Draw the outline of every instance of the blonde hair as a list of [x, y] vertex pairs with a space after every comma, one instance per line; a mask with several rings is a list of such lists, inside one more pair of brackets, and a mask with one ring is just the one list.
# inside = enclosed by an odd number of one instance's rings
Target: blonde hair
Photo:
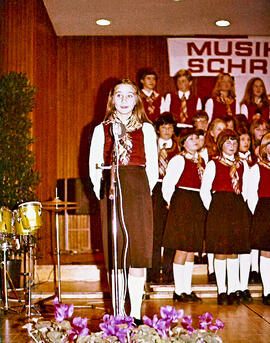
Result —
[[220, 85], [224, 76], [229, 76], [231, 81], [231, 90], [230, 90], [228, 95], [234, 99], [236, 96], [235, 90], [235, 86], [234, 81], [232, 77], [229, 73], [220, 73], [218, 75], [216, 83], [212, 92], [212, 97], [215, 97], [213, 98], [220, 96]]
[[124, 84], [129, 85], [133, 88], [136, 95], [136, 103], [133, 109], [132, 114], [136, 119], [139, 123], [147, 122], [151, 123], [146, 114], [144, 108], [141, 98], [139, 94], [139, 90], [135, 83], [132, 81], [128, 79], [122, 79], [114, 85], [114, 87], [110, 90], [107, 103], [106, 112], [104, 119], [105, 120], [111, 119], [111, 115], [116, 111], [113, 99], [116, 89], [118, 86]]

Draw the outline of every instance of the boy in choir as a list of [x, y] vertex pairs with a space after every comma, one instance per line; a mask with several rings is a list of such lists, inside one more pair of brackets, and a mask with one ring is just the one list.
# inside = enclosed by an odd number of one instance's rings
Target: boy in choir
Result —
[[201, 180], [205, 164], [198, 152], [200, 145], [197, 131], [192, 128], [182, 132], [181, 140], [182, 152], [171, 159], [167, 168], [166, 174], [163, 180], [162, 189], [163, 196], [169, 207], [169, 211], [165, 230], [163, 243], [165, 247], [176, 250], [173, 266], [173, 271], [175, 286], [175, 291], [173, 297], [175, 301], [192, 303], [202, 301], [192, 290], [192, 275], [194, 260], [194, 252], [203, 252], [204, 229], [204, 225], [206, 213], [199, 195]]
[[192, 90], [192, 81], [193, 79], [190, 71], [182, 69], [177, 72], [174, 77], [175, 84], [177, 89], [175, 92], [171, 92], [166, 95], [164, 103], [162, 106], [162, 112], [168, 111], [172, 113], [177, 123], [186, 124], [192, 125], [192, 119], [196, 112], [197, 111], [202, 109], [202, 105], [201, 100]]
[[140, 83], [141, 90], [140, 94], [142, 99], [145, 111], [149, 119], [153, 122], [154, 122], [159, 118], [161, 109], [161, 104], [162, 104], [164, 100], [162, 96], [156, 91], [157, 81], [158, 77], [155, 71], [148, 69], [146, 69], [141, 72], [139, 83]]
[[[168, 212], [167, 205], [163, 198], [161, 190], [162, 185], [162, 181], [166, 173], [166, 169], [170, 159], [179, 153], [179, 147], [174, 136], [174, 132], [176, 124], [171, 113], [165, 111], [155, 123], [158, 136], [157, 145], [158, 143], [159, 163], [159, 179], [153, 190], [152, 196], [153, 206], [153, 221], [154, 225], [153, 244], [152, 270], [151, 281], [157, 283], [160, 281], [161, 260], [161, 250], [164, 231]], [[170, 282], [173, 280], [172, 275], [172, 262], [174, 253], [173, 249], [164, 248], [163, 255], [163, 260], [162, 277], [164, 282]]]
[[[207, 163], [203, 177], [200, 194], [205, 207], [208, 211], [206, 226], [206, 236], [205, 240], [206, 248], [206, 252], [215, 253], [214, 265], [218, 292], [218, 305], [233, 304], [239, 304], [243, 297], [239, 276], [239, 267], [238, 254], [244, 254], [246, 255], [250, 253], [250, 245], [249, 234], [250, 230], [248, 209], [245, 201], [247, 196], [248, 171], [249, 167], [245, 161], [241, 161], [238, 156], [239, 138], [235, 132], [226, 128], [218, 135], [217, 144], [220, 155]], [[251, 262], [245, 260], [246, 264], [243, 269], [247, 274], [242, 276], [247, 281]], [[228, 286], [226, 289], [226, 267], [227, 269], [227, 280]]]
[[198, 130], [202, 130], [205, 132], [207, 131], [209, 120], [209, 118], [206, 112], [202, 110], [198, 110], [200, 111], [196, 111], [195, 114], [192, 119], [192, 123], [193, 127], [197, 129]]
[[260, 270], [263, 287], [263, 303], [266, 305], [270, 305], [270, 181], [270, 133], [267, 133], [262, 139], [259, 150], [259, 161], [251, 168], [248, 197], [248, 204], [251, 211], [254, 215], [252, 224], [251, 237], [252, 248], [255, 249], [261, 250], [260, 263]]
[[[151, 192], [158, 179], [158, 156], [155, 131], [145, 113], [138, 89], [132, 81], [125, 79], [118, 82], [110, 91], [107, 104], [106, 114], [103, 122], [95, 127], [90, 148], [89, 166], [90, 176], [97, 198], [101, 200], [101, 219], [102, 223], [104, 255], [107, 268], [111, 272], [112, 256], [112, 224], [111, 217], [112, 205], [111, 196], [113, 169], [102, 170], [102, 166], [111, 166], [119, 160], [119, 170], [115, 169], [116, 179], [120, 181], [117, 185], [117, 196], [118, 210], [116, 214], [119, 225], [117, 233], [118, 257], [118, 290], [120, 302], [119, 314], [125, 315], [124, 303], [125, 297], [126, 266], [128, 270], [128, 285], [131, 307], [130, 315], [134, 318], [135, 324], [141, 324], [141, 311], [142, 299], [146, 277], [144, 268], [150, 268], [152, 263], [153, 227], [153, 218]], [[123, 260], [124, 244], [128, 235], [128, 243], [127, 258]], [[101, 188], [103, 184], [103, 193]]]
[[209, 117], [209, 122], [216, 118], [224, 119], [228, 116], [234, 116], [239, 113], [240, 113], [240, 109], [239, 105], [236, 101], [235, 86], [233, 78], [230, 74], [226, 73], [219, 73], [215, 86], [212, 93], [212, 97], [207, 100], [205, 106], [205, 110]]

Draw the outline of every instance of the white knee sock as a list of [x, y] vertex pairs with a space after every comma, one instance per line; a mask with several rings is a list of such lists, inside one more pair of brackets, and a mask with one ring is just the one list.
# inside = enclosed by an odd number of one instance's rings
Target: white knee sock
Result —
[[265, 256], [260, 256], [260, 269], [262, 281], [263, 287], [264, 296], [267, 296], [269, 293], [270, 295], [270, 258], [264, 257]]
[[185, 265], [184, 265], [173, 263], [173, 271], [175, 287], [175, 293], [178, 295], [185, 292], [185, 285], [184, 280], [185, 276], [184, 272], [185, 268]]
[[239, 255], [240, 269], [240, 290], [243, 291], [247, 290], [248, 288], [248, 282], [250, 270], [251, 255], [249, 254], [241, 254]]
[[[125, 315], [125, 297], [124, 290], [125, 292], [124, 285], [124, 279], [123, 270], [119, 270], [118, 273], [118, 288], [119, 306], [119, 314], [123, 316]], [[112, 272], [112, 283], [113, 305], [114, 310], [115, 308], [114, 289], [115, 285], [114, 278], [114, 272]]]
[[229, 294], [238, 290], [239, 290], [240, 286], [239, 275], [239, 262], [238, 258], [234, 259], [229, 259], [228, 257], [227, 262], [227, 271], [228, 289], [228, 294]]
[[208, 260], [208, 273], [210, 274], [214, 272], [214, 255], [213, 253], [209, 253], [207, 254]]
[[194, 262], [185, 262], [184, 269], [184, 292], [187, 294], [191, 294], [192, 288], [191, 289], [192, 279], [192, 275]]
[[135, 276], [129, 274], [128, 277], [128, 287], [130, 299], [131, 309], [130, 316], [140, 320], [141, 317], [141, 309], [143, 293], [144, 293], [145, 276], [141, 277], [133, 277]]
[[252, 249], [250, 254], [251, 256], [251, 271], [254, 271], [259, 272], [259, 251], [255, 249]]
[[219, 294], [224, 293], [226, 293], [226, 260], [214, 259], [214, 264], [216, 279], [218, 291]]

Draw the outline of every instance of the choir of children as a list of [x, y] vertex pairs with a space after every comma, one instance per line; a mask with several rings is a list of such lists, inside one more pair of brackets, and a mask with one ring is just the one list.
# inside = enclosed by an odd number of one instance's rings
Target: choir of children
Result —
[[[164, 100], [156, 91], [157, 74], [150, 69], [140, 76], [141, 91], [130, 80], [123, 80], [113, 88], [109, 96], [105, 121], [95, 128], [90, 151], [90, 175], [97, 197], [101, 198], [100, 187], [105, 182], [105, 197], [101, 200], [104, 249], [106, 259], [109, 251], [108, 224], [108, 194], [110, 181], [109, 172], [96, 169], [97, 165], [111, 165], [116, 155], [120, 156], [120, 179], [124, 186], [123, 203], [127, 230], [130, 236], [128, 260], [129, 270], [129, 288], [131, 304], [131, 315], [139, 321], [145, 275], [143, 269], [152, 267], [151, 281], [159, 282], [161, 275], [173, 276], [175, 284], [174, 300], [182, 302], [201, 302], [200, 298], [192, 291], [191, 283], [194, 257], [195, 252], [208, 252], [210, 280], [216, 280], [218, 292], [218, 304], [222, 305], [253, 301], [248, 286], [250, 270], [258, 276], [260, 270], [263, 286], [263, 302], [270, 306], [270, 156], [269, 103], [263, 81], [259, 78], [254, 78], [249, 81], [240, 107], [236, 102], [234, 81], [231, 75], [224, 73], [219, 75], [211, 98], [207, 100], [203, 112], [201, 100], [193, 93], [191, 72], [181, 69], [175, 76], [176, 92], [168, 93]], [[125, 129], [116, 152], [114, 131], [112, 127], [114, 122], [123, 124]], [[181, 131], [176, 137], [174, 129], [178, 123], [193, 127]], [[161, 262], [163, 246], [163, 268]], [[156, 129], [155, 135], [151, 119]], [[258, 263], [260, 253], [260, 269]]]

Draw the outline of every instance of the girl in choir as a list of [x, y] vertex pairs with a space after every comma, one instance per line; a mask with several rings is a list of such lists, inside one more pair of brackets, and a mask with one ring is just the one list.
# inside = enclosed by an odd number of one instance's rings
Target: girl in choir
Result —
[[270, 133], [267, 133], [262, 139], [260, 146], [258, 163], [253, 166], [251, 170], [250, 177], [248, 197], [248, 204], [251, 211], [254, 214], [251, 233], [251, 237], [252, 247], [255, 249], [261, 250], [260, 263], [260, 270], [263, 287], [263, 303], [270, 306], [270, 229], [270, 182], [269, 184], [270, 176]]
[[[246, 203], [248, 168], [247, 163], [242, 161], [238, 158], [239, 137], [234, 131], [227, 129], [220, 133], [217, 140], [217, 144], [220, 155], [216, 158], [207, 163], [203, 177], [200, 194], [205, 207], [209, 211], [206, 223], [206, 236], [205, 240], [206, 252], [215, 253], [215, 258], [214, 263], [216, 279], [218, 290], [218, 304], [222, 305], [239, 303], [242, 297], [242, 293], [240, 289], [238, 254], [247, 254], [250, 252], [249, 233], [249, 218], [248, 209]], [[228, 286], [226, 289], [226, 267], [227, 269], [227, 280]], [[247, 274], [249, 271], [249, 264], [246, 269]]]
[[182, 135], [181, 140], [181, 144], [183, 148], [182, 152], [171, 159], [167, 168], [166, 174], [163, 180], [162, 189], [163, 196], [169, 207], [169, 213], [167, 219], [163, 242], [164, 246], [176, 250], [173, 266], [173, 270], [175, 285], [175, 291], [173, 297], [174, 301], [187, 302], [199, 302], [202, 300], [191, 290], [191, 285], [194, 257], [194, 252], [202, 252], [203, 248], [204, 230], [204, 224], [206, 212], [199, 195], [201, 180], [205, 164], [197, 151], [200, 149], [199, 138], [195, 129], [187, 129]]
[[264, 119], [260, 118], [258, 119], [253, 120], [250, 126], [250, 131], [252, 142], [252, 151], [257, 157], [259, 153], [259, 148], [262, 137], [269, 131], [269, 126], [267, 122]]
[[[153, 220], [151, 192], [158, 179], [158, 157], [155, 131], [144, 111], [137, 87], [132, 81], [125, 79], [115, 85], [110, 92], [107, 105], [106, 114], [103, 122], [95, 127], [90, 149], [90, 177], [93, 184], [95, 193], [99, 200], [104, 192], [104, 196], [101, 205], [104, 253], [107, 267], [110, 271], [112, 260], [110, 254], [112, 249], [111, 244], [112, 238], [110, 212], [112, 205], [109, 199], [112, 174], [114, 171], [121, 184], [117, 188], [117, 195], [118, 213], [123, 207], [123, 217], [118, 214], [117, 219], [122, 225], [122, 230], [118, 229], [118, 267], [122, 270], [125, 266], [120, 259], [123, 251], [122, 246], [123, 240], [122, 231], [126, 227], [128, 234], [128, 247], [127, 266], [129, 267], [128, 284], [131, 306], [130, 316], [135, 318], [135, 322], [140, 323], [142, 298], [144, 290], [145, 278], [145, 268], [151, 267], [152, 257], [153, 227]], [[118, 280], [120, 299], [120, 314], [124, 314], [124, 300], [122, 296], [124, 285], [121, 270], [119, 270]], [[117, 159], [119, 164], [119, 173], [112, 167], [112, 171], [99, 169], [103, 166], [111, 166], [117, 164]], [[104, 191], [101, 190], [101, 180], [104, 185]]]
[[270, 118], [269, 116], [270, 112], [270, 106], [265, 85], [262, 79], [258, 77], [254, 77], [248, 81], [245, 91], [244, 96], [240, 104], [241, 113], [246, 115], [250, 123], [255, 119], [259, 119], [261, 118], [268, 122]]
[[210, 123], [206, 134], [205, 141], [205, 147], [207, 148], [208, 152], [209, 160], [218, 154], [217, 146], [216, 141], [217, 143], [217, 138], [220, 132], [226, 128], [226, 124], [224, 120], [218, 118], [216, 119], [215, 119]]
[[232, 77], [229, 73], [220, 73], [217, 78], [215, 86], [212, 93], [212, 97], [207, 100], [205, 106], [205, 111], [207, 112], [210, 121], [216, 118], [224, 119], [228, 116], [234, 116], [240, 112], [240, 108], [237, 102], [236, 103], [235, 86], [234, 81]]
[[[257, 157], [253, 154], [251, 152], [251, 137], [249, 132], [247, 128], [243, 127], [240, 127], [237, 132], [239, 136], [239, 155], [240, 159], [247, 162], [249, 166], [250, 167], [251, 167], [256, 163]], [[252, 249], [250, 254], [251, 262], [251, 269], [249, 277], [249, 283], [257, 283], [261, 281], [259, 271], [259, 251], [255, 249]], [[241, 257], [240, 259], [240, 271], [241, 269]], [[247, 284], [245, 288], [244, 290], [248, 289], [247, 288]], [[247, 291], [245, 295], [248, 295]]]

